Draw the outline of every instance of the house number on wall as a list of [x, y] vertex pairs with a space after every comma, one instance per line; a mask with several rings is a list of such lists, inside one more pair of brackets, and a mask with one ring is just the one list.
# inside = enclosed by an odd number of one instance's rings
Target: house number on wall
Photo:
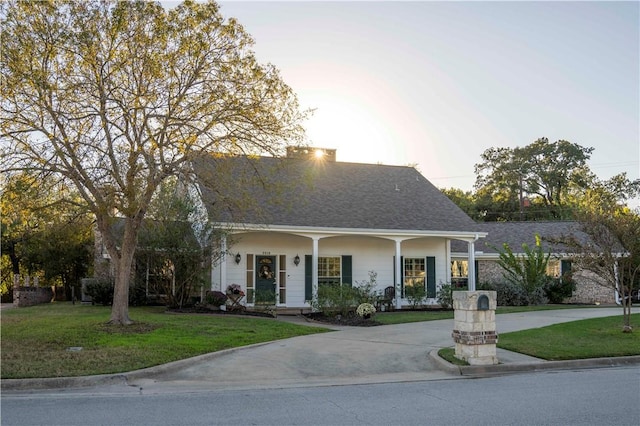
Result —
[[269, 255], [272, 253], [265, 251], [261, 253], [264, 255]]

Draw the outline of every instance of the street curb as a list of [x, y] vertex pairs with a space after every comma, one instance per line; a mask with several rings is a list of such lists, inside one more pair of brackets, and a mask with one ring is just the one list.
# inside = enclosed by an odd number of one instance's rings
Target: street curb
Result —
[[262, 346], [275, 342], [271, 341], [213, 352], [160, 365], [132, 371], [120, 373], [87, 376], [69, 377], [42, 378], [20, 379], [4, 379], [0, 381], [0, 390], [5, 391], [36, 390], [78, 388], [95, 386], [114, 385], [122, 384], [129, 385], [128, 381], [146, 378], [152, 378], [156, 375], [170, 373], [191, 365], [200, 361], [207, 361], [242, 350]]
[[470, 365], [460, 366], [450, 363], [439, 356], [438, 353], [440, 349], [435, 349], [429, 352], [429, 356], [434, 365], [440, 370], [450, 374], [455, 375], [474, 377], [482, 377], [506, 374], [541, 371], [567, 369], [576, 369], [599, 368], [614, 367], [632, 365], [640, 365], [640, 356], [609, 357], [560, 361], [546, 361], [538, 363], [515, 363], [491, 365]]
[[[73, 377], [21, 379], [2, 379], [1, 384], [1, 391], [23, 391], [79, 388], [97, 386], [120, 385], [132, 386], [128, 381], [143, 379], [152, 379], [154, 376], [173, 372], [199, 361], [207, 361], [228, 354], [242, 350], [266, 345], [273, 342], [265, 342], [257, 344], [214, 352], [157, 366], [147, 368], [124, 373]], [[515, 363], [480, 366], [459, 366], [448, 362], [438, 355], [440, 348], [429, 351], [429, 358], [437, 369], [446, 373], [457, 376], [476, 377], [485, 377], [528, 372], [569, 369], [605, 368], [632, 365], [640, 365], [640, 356], [615, 357], [559, 361], [546, 361], [539, 363]]]

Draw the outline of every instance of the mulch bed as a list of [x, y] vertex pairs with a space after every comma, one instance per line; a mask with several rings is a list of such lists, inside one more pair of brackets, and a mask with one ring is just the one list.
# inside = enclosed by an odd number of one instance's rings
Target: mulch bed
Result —
[[343, 315], [337, 315], [331, 316], [327, 315], [322, 312], [316, 312], [304, 314], [305, 317], [311, 320], [323, 323], [338, 325], [366, 327], [383, 325], [373, 318], [366, 319], [361, 317], [354, 313], [351, 313], [345, 316]]
[[194, 306], [190, 307], [176, 308], [171, 308], [167, 309], [167, 312], [172, 313], [204, 314], [221, 315], [242, 315], [247, 316], [262, 317], [273, 318], [273, 315], [266, 312], [242, 309], [228, 310], [224, 311], [220, 310], [212, 310], [204, 306]]
[[[312, 321], [329, 324], [338, 325], [366, 327], [383, 325], [374, 318], [365, 319], [352, 312], [346, 316], [340, 315], [327, 315], [321, 312], [303, 314], [303, 316]], [[220, 310], [212, 310], [204, 306], [197, 306], [167, 309], [167, 313], [192, 314], [225, 315], [242, 315], [249, 316], [273, 318], [272, 315], [266, 312], [242, 309], [222, 311]]]

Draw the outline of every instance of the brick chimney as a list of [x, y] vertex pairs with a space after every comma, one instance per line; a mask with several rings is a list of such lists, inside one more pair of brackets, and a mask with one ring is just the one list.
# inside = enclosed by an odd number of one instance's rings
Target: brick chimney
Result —
[[336, 162], [336, 149], [320, 148], [297, 146], [291, 146], [287, 148], [287, 158], [315, 159], [321, 159], [325, 161]]

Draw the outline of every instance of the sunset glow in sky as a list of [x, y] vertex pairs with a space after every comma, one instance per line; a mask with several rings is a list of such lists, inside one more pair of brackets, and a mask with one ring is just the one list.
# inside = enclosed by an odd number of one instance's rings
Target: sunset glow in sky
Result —
[[317, 2], [221, 1], [222, 15], [236, 18], [255, 39], [255, 51], [260, 61], [276, 65], [305, 108], [315, 108], [315, 114], [306, 125], [311, 146], [337, 149], [337, 160], [401, 165], [416, 164], [421, 173], [439, 187], [450, 187], [471, 190], [475, 181], [474, 166], [486, 148], [524, 146], [541, 137], [564, 140], [595, 148], [589, 166], [602, 180], [625, 170], [634, 179], [640, 176], [640, 4], [636, 2], [480, 2]]

